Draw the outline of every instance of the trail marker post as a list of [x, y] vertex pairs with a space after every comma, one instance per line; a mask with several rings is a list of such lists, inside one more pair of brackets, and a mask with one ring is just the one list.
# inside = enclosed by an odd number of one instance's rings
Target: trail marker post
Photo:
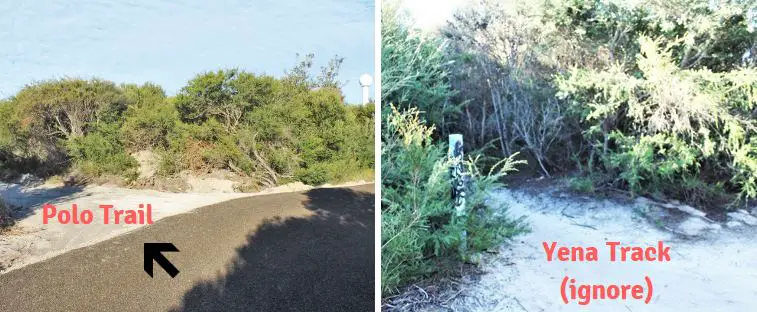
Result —
[[[462, 134], [450, 134], [449, 138], [448, 157], [451, 161], [450, 170], [453, 185], [452, 190], [452, 198], [454, 202], [455, 214], [455, 221], [463, 224], [467, 224], [467, 215], [465, 210], [466, 190], [465, 171], [463, 165], [463, 138]], [[465, 256], [467, 249], [467, 231], [463, 230], [461, 237], [461, 241], [459, 248], [461, 255]]]

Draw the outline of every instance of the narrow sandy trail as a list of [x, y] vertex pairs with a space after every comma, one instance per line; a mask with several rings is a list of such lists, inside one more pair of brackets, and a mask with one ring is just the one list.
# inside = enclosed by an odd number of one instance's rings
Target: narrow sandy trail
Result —
[[[566, 193], [554, 188], [541, 189], [501, 190], [493, 194], [494, 199], [510, 203], [509, 214], [515, 216], [526, 215], [532, 232], [518, 237], [513, 241], [502, 246], [498, 253], [486, 256], [482, 265], [483, 275], [464, 277], [463, 286], [450, 293], [444, 304], [433, 306], [429, 310], [481, 311], [753, 311], [757, 303], [757, 229], [743, 222], [731, 220], [728, 225], [702, 222], [696, 217], [686, 214], [671, 219], [671, 212], [664, 209], [650, 210], [648, 206], [637, 201], [622, 202], [590, 198]], [[576, 279], [579, 284], [645, 284], [644, 277], [649, 276], [655, 289], [650, 303], [646, 304], [641, 300], [596, 300], [585, 306], [579, 306], [574, 299], [565, 305], [561, 299], [560, 286], [565, 275]], [[607, 241], [619, 241], [624, 245], [651, 246], [662, 240], [670, 249], [671, 262], [610, 262]], [[543, 244], [555, 241], [561, 246], [595, 246], [598, 250], [598, 262], [548, 262]]]

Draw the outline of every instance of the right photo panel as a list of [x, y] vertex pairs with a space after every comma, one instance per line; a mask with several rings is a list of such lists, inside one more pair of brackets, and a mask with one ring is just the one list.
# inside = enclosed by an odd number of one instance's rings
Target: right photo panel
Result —
[[730, 0], [476, 0], [416, 1], [388, 0], [381, 3], [380, 33], [381, 223], [380, 245], [381, 311], [754, 311], [757, 304], [757, 96], [757, 2]]

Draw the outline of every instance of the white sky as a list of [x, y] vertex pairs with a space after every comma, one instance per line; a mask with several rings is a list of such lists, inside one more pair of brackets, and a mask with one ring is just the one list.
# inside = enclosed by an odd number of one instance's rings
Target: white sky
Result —
[[432, 30], [441, 26], [451, 17], [453, 12], [459, 7], [470, 0], [401, 0], [402, 4], [401, 7], [409, 12], [414, 19], [417, 27], [426, 30]]
[[336, 54], [345, 58], [337, 79], [348, 82], [343, 91], [349, 103], [359, 103], [362, 96], [358, 80], [362, 73], [374, 74], [374, 0], [256, 0], [252, 1], [234, 0], [46, 0], [34, 1], [0, 0], [0, 99], [10, 96], [32, 81], [70, 76], [84, 78], [97, 77], [117, 82], [142, 83], [150, 81], [161, 85], [169, 95], [174, 94], [195, 75], [208, 70], [237, 67], [255, 73], [279, 76], [298, 63], [296, 55], [315, 54], [314, 75]]

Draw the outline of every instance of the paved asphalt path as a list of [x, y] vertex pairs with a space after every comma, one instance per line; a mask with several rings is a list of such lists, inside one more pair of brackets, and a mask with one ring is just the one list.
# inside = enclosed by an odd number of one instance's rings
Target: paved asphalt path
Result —
[[[124, 235], [0, 275], [0, 311], [372, 311], [374, 304], [374, 188], [372, 184], [349, 188], [317, 189], [301, 193], [287, 193], [243, 198], [200, 208], [190, 213], [169, 217]], [[163, 253], [181, 272], [173, 279], [154, 263], [154, 279], [143, 272], [143, 244], [147, 242], [172, 242], [181, 252]]]

